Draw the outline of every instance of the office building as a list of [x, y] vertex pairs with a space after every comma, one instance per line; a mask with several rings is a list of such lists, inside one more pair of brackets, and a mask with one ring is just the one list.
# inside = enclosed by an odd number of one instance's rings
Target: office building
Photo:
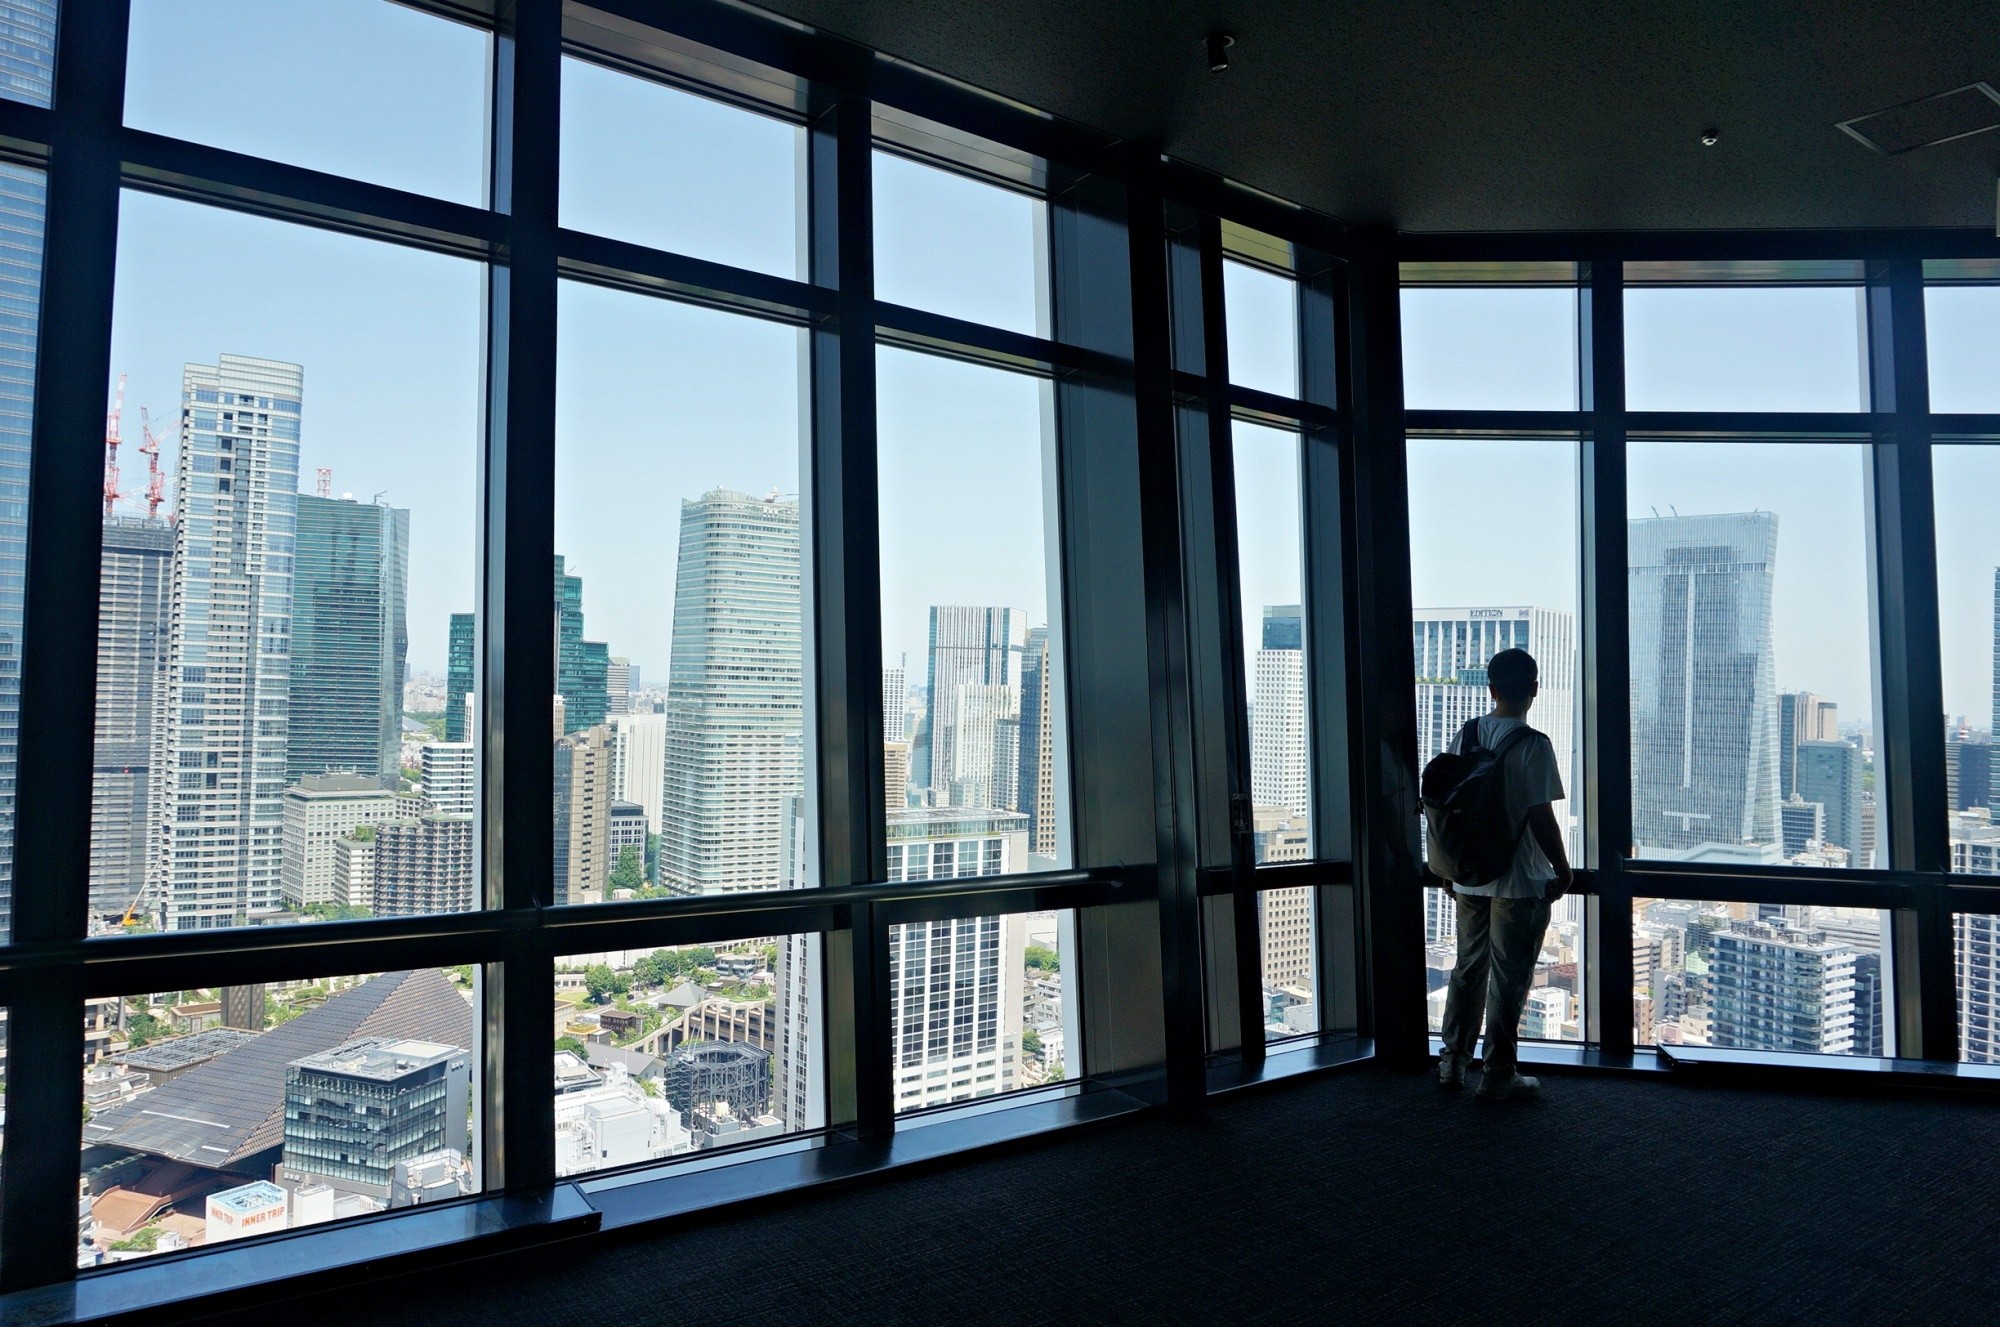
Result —
[[[649, 1095], [615, 1064], [599, 1074], [592, 1073], [573, 1089], [559, 1092], [555, 1100], [556, 1166], [558, 1177], [664, 1159], [691, 1151], [693, 1142], [679, 1112], [665, 1100]], [[559, 1080], [566, 1060], [575, 1059], [560, 1052], [556, 1058]]]
[[[2000, 1064], [2000, 915], [1984, 913], [1955, 913], [1953, 919], [1956, 1001], [1961, 1058], [1977, 1064]], [[1988, 830], [1986, 864], [1993, 866], [1993, 853], [2000, 850], [2000, 831]], [[2000, 867], [1983, 873], [2000, 875]]]
[[295, 364], [224, 354], [214, 366], [188, 363], [183, 372], [183, 419], [174, 480], [176, 519], [168, 657], [152, 771], [149, 883], [167, 931], [232, 926], [280, 907], [283, 810], [289, 745], [290, 635], [303, 370]]
[[206, 1242], [211, 1245], [285, 1229], [289, 1226], [289, 1196], [285, 1190], [265, 1179], [208, 1195], [206, 1199]]
[[1870, 843], [1862, 837], [1862, 763], [1860, 749], [1849, 741], [1815, 741], [1800, 742], [1796, 749], [1796, 783], [1798, 796], [1807, 803], [1816, 803], [1824, 808], [1824, 844], [1847, 850], [1851, 863], [1858, 867], [1870, 866]]
[[1993, 757], [1995, 746], [1990, 742], [1968, 740], [1948, 735], [1946, 746], [1948, 806], [1954, 811], [1966, 811], [1974, 808], [1991, 806], [1995, 768]]
[[375, 903], [376, 865], [376, 826], [370, 824], [358, 826], [349, 834], [333, 842], [332, 903], [341, 908], [366, 910], [372, 913]]
[[1781, 923], [1741, 922], [1715, 934], [1708, 974], [1713, 1044], [1732, 1049], [1843, 1054], [1853, 1052], [1855, 1033], [1855, 949]]
[[603, 724], [607, 716], [609, 657], [607, 644], [584, 640], [583, 577], [566, 572], [564, 556], [554, 556], [554, 583], [556, 599], [557, 690], [563, 701], [562, 733], [574, 733]]
[[643, 872], [647, 845], [647, 824], [643, 807], [636, 803], [623, 801], [613, 797], [608, 804], [607, 837], [607, 859], [610, 864], [610, 872], [614, 874], [618, 871], [629, 849]]
[[1572, 823], [1577, 815], [1575, 771], [1577, 767], [1576, 688], [1577, 638], [1573, 613], [1530, 606], [1418, 608], [1412, 614], [1418, 720], [1418, 769], [1444, 750], [1467, 721], [1492, 711], [1486, 668], [1493, 655], [1510, 648], [1526, 649], [1537, 660], [1540, 688], [1530, 722], [1550, 738], [1564, 787], [1573, 805], [1558, 813]]
[[660, 884], [681, 894], [713, 894], [780, 887], [786, 797], [803, 789], [804, 767], [799, 507], [796, 500], [716, 489], [682, 503], [666, 708], [665, 787], [657, 862]]
[[447, 1149], [463, 1159], [469, 1152], [470, 1052], [462, 1047], [411, 1038], [363, 1037], [292, 1062], [285, 1070], [283, 1153], [279, 1176], [294, 1183], [316, 1182], [386, 1202], [390, 1198], [396, 1163]]
[[471, 719], [475, 697], [476, 673], [475, 655], [476, 641], [476, 616], [471, 613], [452, 613], [449, 619], [445, 706], [445, 740], [454, 743], [473, 742]]
[[476, 847], [475, 822], [471, 815], [427, 812], [419, 816], [384, 821], [375, 827], [373, 909], [376, 916], [404, 916], [471, 911], [478, 903], [474, 866]]
[[1821, 803], [1804, 801], [1795, 794], [1779, 807], [1782, 852], [1788, 860], [1803, 854], [1819, 851], [1825, 844], [1825, 808]]
[[1252, 799], [1255, 805], [1284, 808], [1290, 815], [1310, 816], [1311, 787], [1307, 745], [1305, 679], [1301, 608], [1297, 605], [1265, 606], [1260, 640], [1253, 657], [1251, 697], [1251, 741]]
[[307, 775], [285, 791], [283, 802], [282, 894], [286, 907], [293, 909], [334, 901], [335, 844], [360, 825], [378, 823], [404, 813], [412, 803], [385, 787], [374, 773]]
[[[93, 758], [90, 876], [91, 915], [98, 924], [138, 902], [144, 884], [155, 702], [166, 661], [173, 540], [173, 525], [162, 519], [115, 515], [104, 520], [98, 613], [97, 677]], [[5, 559], [6, 534], [0, 529], [0, 562]], [[4, 364], [0, 362], [0, 392], [4, 392]]]
[[1797, 747], [1804, 742], [1840, 741], [1837, 704], [1807, 692], [1782, 693], [1778, 698], [1778, 797], [1782, 800], [1791, 797], [1796, 790]]
[[1048, 860], [1052, 867], [1057, 854], [1056, 787], [1056, 765], [1054, 755], [1054, 672], [1049, 627], [1030, 629], [1024, 653], [1023, 679], [1018, 728], [1019, 768], [1015, 809], [1029, 817], [1029, 852], [1034, 856]]
[[[0, 349], [0, 489], [13, 496], [0, 516], [0, 937], [11, 933], [15, 786], [20, 699], [21, 646], [25, 603], [27, 520], [25, 497], [29, 480], [46, 192], [46, 177], [40, 169], [0, 163], [0, 331], [6, 334]], [[55, 11], [53, 0], [10, 0], [0, 25], [0, 83], [11, 97], [47, 106], [50, 92]]]
[[[940, 806], [991, 807], [990, 797], [996, 785], [1012, 782], [1012, 777], [998, 775], [1003, 722], [1014, 726], [1018, 742], [1019, 700], [1028, 628], [1025, 612], [1009, 608], [935, 605], [930, 609], [927, 694], [929, 730], [923, 745], [933, 803]], [[962, 737], [960, 723], [970, 720], [975, 731]]]
[[894, 742], [906, 740], [907, 674], [907, 656], [902, 656], [895, 667], [884, 667], [882, 693], [884, 742]]
[[1268, 988], [1302, 987], [1310, 990], [1314, 981], [1313, 915], [1312, 890], [1304, 888], [1262, 890], [1256, 897], [1262, 956], [1262, 982]]
[[906, 808], [909, 800], [910, 770], [910, 743], [901, 741], [884, 743], [884, 780], [885, 810], [892, 812]]
[[408, 640], [406, 613], [410, 513], [406, 509], [298, 494], [286, 781], [331, 772], [355, 772], [392, 780], [398, 775]]
[[558, 904], [603, 902], [603, 890], [613, 865], [609, 857], [611, 765], [610, 728], [602, 724], [559, 739], [555, 744], [555, 855], [554, 868], [555, 900]]
[[663, 803], [666, 763], [667, 716], [662, 713], [632, 713], [615, 716], [610, 722], [612, 747], [612, 798], [637, 804], [642, 808], [648, 833], [659, 834], [663, 819]]
[[1776, 564], [1778, 519], [1772, 511], [1636, 519], [1628, 522], [1632, 713], [1633, 841], [1649, 856], [1700, 857], [1709, 849], [1735, 851], [1778, 843], [1772, 588]]
[[633, 666], [626, 656], [611, 656], [608, 661], [606, 675], [607, 715], [624, 715], [631, 712]]
[[[1018, 914], [891, 927], [889, 950], [896, 1108], [904, 1110], [1009, 1091], [1018, 1085], [1022, 1065], [1023, 963], [1026, 933]], [[1005, 874], [1016, 870], [1026, 855], [1026, 817], [1016, 813], [944, 809], [910, 809], [889, 816], [888, 870], [890, 882]]]
[[433, 809], [445, 814], [472, 815], [477, 811], [477, 768], [475, 747], [469, 742], [425, 742], [421, 748], [420, 758], [421, 796]]

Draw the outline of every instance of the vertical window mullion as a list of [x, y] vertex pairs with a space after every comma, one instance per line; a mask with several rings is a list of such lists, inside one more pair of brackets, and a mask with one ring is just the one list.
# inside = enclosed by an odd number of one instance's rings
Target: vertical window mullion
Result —
[[[493, 205], [505, 215], [506, 262], [489, 268], [487, 436], [482, 561], [485, 577], [479, 626], [481, 799], [485, 899], [490, 906], [533, 910], [551, 901], [554, 661], [553, 611], [555, 360], [557, 293], [556, 236], [561, 52], [559, 6], [520, 5], [495, 42]], [[500, 1119], [488, 1121], [488, 1183], [517, 1191], [545, 1186], [554, 1180], [554, 1102], [549, 1076], [547, 1007], [554, 974], [544, 935], [522, 931], [487, 987], [486, 1022], [502, 1034], [487, 1041], [489, 1083], [499, 1087]]]
[[[36, 826], [13, 847], [11, 942], [54, 945], [81, 940], [86, 930], [93, 746], [90, 741], [95, 703], [96, 612], [101, 545], [102, 461], [96, 447], [108, 380], [120, 181], [120, 154], [129, 13], [123, 0], [63, 5], [58, 29], [55, 120], [50, 155], [27, 522], [27, 557], [15, 824]], [[75, 1228], [62, 1214], [74, 1211], [83, 1047], [80, 973], [69, 971], [23, 983], [8, 1014], [9, 1077], [36, 1089], [13, 1094], [0, 1225], [0, 1289], [67, 1281], [75, 1272]]]

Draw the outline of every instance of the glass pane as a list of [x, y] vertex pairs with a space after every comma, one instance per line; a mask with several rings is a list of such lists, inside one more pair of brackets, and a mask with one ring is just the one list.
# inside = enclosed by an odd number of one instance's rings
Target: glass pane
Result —
[[463, 967], [146, 993], [90, 1002], [89, 1017], [100, 1036], [89, 1040], [80, 1162], [83, 1265], [116, 1263], [481, 1192], [481, 968]]
[[896, 1111], [901, 1112], [973, 1100], [1074, 1078], [1073, 1058], [1065, 1054], [1074, 1029], [1063, 971], [1072, 949], [1073, 912], [1036, 912], [892, 926], [890, 930], [890, 978]]
[[1306, 706], [1305, 623], [1302, 592], [1303, 522], [1300, 438], [1296, 433], [1241, 423], [1232, 424], [1239, 577], [1251, 741], [1252, 796], [1257, 822], [1257, 861], [1303, 860], [1313, 855], [1309, 824], [1312, 798]]
[[1877, 791], [1871, 720], [1874, 691], [1864, 495], [1866, 447], [1846, 444], [1633, 443], [1628, 450], [1633, 834], [1639, 856], [1717, 863], [1871, 867], [1877, 865]]
[[790, 278], [802, 278], [803, 159], [806, 137], [803, 127], [574, 58], [563, 60], [560, 219], [566, 227]]
[[2000, 965], [2000, 917], [1992, 914], [1954, 914], [1954, 924], [1960, 1059], [1965, 1062], [1987, 1064], [2000, 1063]]
[[[1419, 767], [1446, 749], [1467, 721], [1493, 711], [1486, 666], [1501, 649], [1526, 649], [1538, 663], [1539, 687], [1527, 721], [1549, 737], [1566, 797], [1554, 807], [1572, 862], [1580, 856], [1581, 790], [1577, 781], [1580, 714], [1578, 610], [1580, 564], [1577, 442], [1565, 440], [1472, 440], [1412, 438], [1408, 447]], [[1572, 1040], [1580, 1038], [1579, 975], [1583, 952], [1583, 899], [1573, 894], [1556, 902], [1522, 1025], [1522, 1036]], [[1431, 1028], [1442, 1027], [1446, 986], [1456, 956], [1457, 909], [1449, 888], [1425, 890], [1425, 928]], [[1467, 510], [1534, 511], [1536, 537], [1500, 541], [1479, 535], [1463, 521]]]
[[1889, 974], [1883, 943], [1885, 914], [1870, 909], [1649, 899], [1634, 899], [1634, 1038], [1637, 1045], [1704, 1046], [1760, 1051], [1893, 1056]]
[[1223, 262], [1225, 320], [1230, 380], [1236, 384], [1289, 397], [1299, 396], [1298, 298], [1296, 281], [1237, 261]]
[[1041, 380], [884, 347], [878, 357], [883, 660], [922, 660], [905, 684], [915, 722], [912, 741], [887, 743], [889, 880], [1001, 875], [1068, 864], [1067, 726], [1063, 707], [1061, 622], [1050, 615], [1059, 598], [1049, 385]]
[[[560, 903], [776, 889], [812, 883], [806, 842], [806, 659], [802, 629], [800, 379], [803, 334], [793, 327], [590, 286], [564, 284], [559, 305], [556, 507], [560, 731], [556, 744], [555, 899]], [[610, 678], [613, 652], [644, 672], [667, 678], [663, 714], [612, 714]], [[634, 444], [635, 411], [670, 422], [644, 445]]]
[[[2000, 825], [1995, 825], [1996, 723], [2000, 717], [2000, 531], [1992, 520], [1986, 496], [2000, 480], [2000, 447], [1963, 445], [1936, 447], [1933, 452], [1940, 647], [1946, 718], [1945, 747], [1951, 871], [2000, 876]], [[1984, 918], [1972, 917], [1966, 924], [1984, 925]]]
[[[1261, 891], [1257, 897], [1261, 951], [1266, 1040], [1273, 1041], [1309, 1034], [1321, 1029], [1314, 995], [1316, 975], [1314, 890], [1304, 887]], [[1263, 831], [1258, 832], [1258, 848], [1266, 846]]]
[[571, 955], [556, 960], [557, 1033], [554, 1048], [557, 1173], [562, 1176], [650, 1163], [773, 1138], [824, 1124], [812, 1009], [819, 1005], [821, 936], [797, 935], [724, 944]]
[[1575, 288], [1406, 288], [1401, 296], [1404, 393], [1409, 409], [1503, 409], [1574, 410], [1578, 402], [1578, 294]]
[[1046, 265], [1046, 206], [1040, 199], [879, 150], [874, 155], [875, 288], [878, 299], [1032, 335], [1049, 335]]
[[484, 205], [491, 35], [387, 0], [203, 0], [132, 0], [125, 122], [136, 128], [462, 203]]
[[1639, 288], [1625, 291], [1627, 406], [1634, 410], [1779, 411], [1857, 411], [1866, 407], [1862, 292], [1856, 287], [1781, 287]]
[[2000, 376], [1993, 369], [2000, 360], [2000, 286], [1930, 286], [1925, 294], [1929, 374], [1930, 410], [1942, 413], [2000, 412]]
[[22, 632], [25, 595], [27, 491], [29, 479], [47, 176], [30, 168], [0, 164], [0, 333], [0, 466], [0, 570], [0, 943], [11, 935], [13, 845]]
[[51, 105], [53, 85], [56, 31], [59, 8], [57, 0], [8, 0], [0, 6], [0, 96], [44, 107]]
[[[436, 681], [447, 670], [451, 613], [473, 603], [477, 543], [483, 270], [473, 263], [132, 192], [123, 198], [113, 336], [113, 409], [132, 448], [107, 502], [101, 587], [91, 879], [93, 930], [204, 929], [318, 916], [401, 915], [476, 907], [470, 745], [437, 750], [439, 714], [405, 715], [406, 676]], [[232, 273], [229, 298], [215, 298], [215, 272]]]

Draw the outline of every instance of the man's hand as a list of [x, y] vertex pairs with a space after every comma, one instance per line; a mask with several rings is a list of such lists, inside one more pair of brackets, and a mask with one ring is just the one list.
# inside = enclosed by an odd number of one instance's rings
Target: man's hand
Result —
[[1557, 863], [1555, 868], [1557, 872], [1556, 878], [1547, 889], [1546, 900], [1552, 903], [1562, 898], [1574, 887], [1574, 874], [1572, 868], [1566, 863]]

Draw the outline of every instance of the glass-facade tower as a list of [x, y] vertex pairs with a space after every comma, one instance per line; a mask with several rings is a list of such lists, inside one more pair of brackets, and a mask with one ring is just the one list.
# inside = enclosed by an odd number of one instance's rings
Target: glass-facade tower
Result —
[[[21, 638], [25, 599], [26, 520], [47, 179], [41, 171], [0, 163], [0, 936], [11, 934], [12, 860], [20, 690]], [[54, 5], [0, 5], [0, 81], [9, 95], [46, 104], [52, 65]], [[46, 35], [41, 32], [41, 11], [46, 10]]]
[[408, 644], [406, 613], [409, 511], [388, 506], [302, 495], [298, 499], [297, 561], [292, 632], [290, 712], [286, 779], [289, 785], [308, 775], [348, 771], [392, 781], [399, 772], [403, 682]]
[[93, 927], [126, 908], [140, 895], [145, 877], [150, 766], [159, 686], [164, 667], [168, 632], [174, 528], [166, 519], [115, 515], [104, 520], [100, 584], [92, 794], [90, 888]]
[[1775, 512], [1641, 518], [1628, 522], [1631, 667], [1633, 841], [1656, 856], [1775, 858], [1777, 847], [1777, 746], [1772, 604], [1778, 525]]
[[582, 577], [566, 573], [564, 557], [557, 555], [554, 560], [558, 678], [556, 687], [564, 702], [563, 731], [571, 734], [604, 723], [608, 710], [609, 645], [583, 639]]

